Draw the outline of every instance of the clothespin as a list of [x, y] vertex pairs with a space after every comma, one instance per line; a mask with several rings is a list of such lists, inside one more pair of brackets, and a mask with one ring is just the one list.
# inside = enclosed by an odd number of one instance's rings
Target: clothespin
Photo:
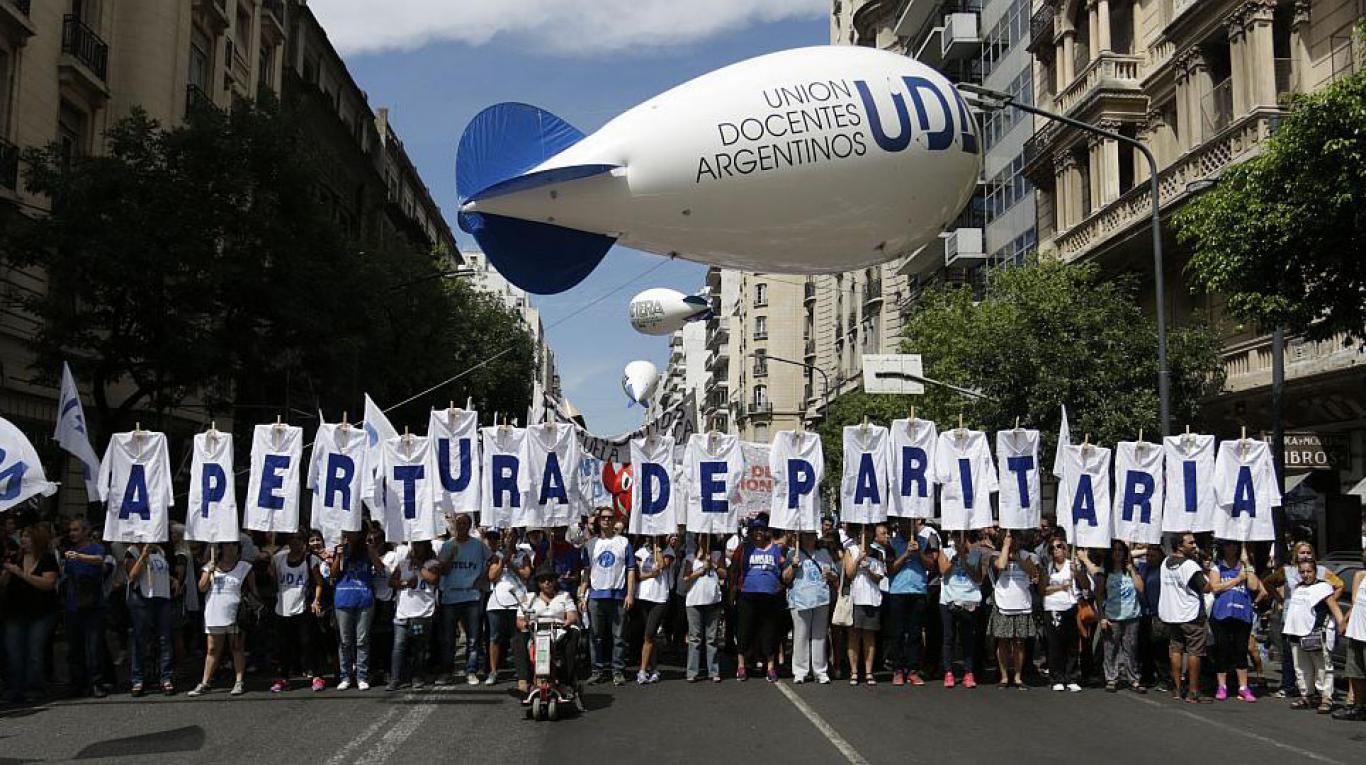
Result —
[[134, 438], [140, 438], [144, 435], [144, 431], [142, 430], [140, 421], [135, 422], [135, 427], [133, 432]]
[[1089, 439], [1089, 433], [1085, 433], [1082, 449], [1084, 453], [1085, 452], [1092, 448]]
[[1144, 439], [1144, 429], [1140, 427], [1136, 449], [1139, 454], [1142, 454], [1147, 445]]
[[281, 430], [285, 427], [281, 415], [277, 414], [277, 419], [273, 427], [277, 431]]
[[865, 435], [869, 427], [870, 422], [868, 416], [864, 415], [862, 419], [861, 427]]
[[348, 417], [348, 412], [344, 410], [342, 420], [340, 424], [341, 429], [345, 432], [349, 431], [352, 427]]
[[403, 443], [405, 450], [405, 456], [411, 457], [411, 450], [413, 438], [410, 431], [409, 426], [405, 425], [403, 437]]
[[1248, 443], [1246, 426], [1244, 424], [1241, 428], [1241, 432], [1239, 442], [1239, 452], [1240, 458], [1245, 458], [1247, 453]]

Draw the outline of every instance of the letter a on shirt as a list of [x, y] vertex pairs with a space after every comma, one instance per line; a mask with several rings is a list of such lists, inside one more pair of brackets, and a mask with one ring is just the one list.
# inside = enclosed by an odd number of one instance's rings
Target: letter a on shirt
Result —
[[481, 524], [497, 528], [526, 527], [530, 516], [527, 497], [530, 487], [526, 429], [504, 425], [481, 428], [483, 447], [481, 477]]
[[106, 499], [105, 541], [155, 544], [169, 540], [169, 509], [173, 504], [172, 476], [165, 433], [140, 431], [114, 434], [100, 465], [98, 484]]
[[312, 492], [311, 527], [321, 531], [328, 546], [334, 546], [342, 542], [342, 532], [362, 530], [362, 500], [373, 491], [373, 468], [369, 463], [368, 437], [363, 428], [322, 423], [315, 436], [309, 466], [307, 486]]
[[820, 436], [810, 432], [780, 431], [775, 434], [770, 451], [769, 462], [774, 483], [769, 524], [776, 528], [798, 531], [814, 531], [819, 529], [820, 519], [819, 486], [824, 474], [824, 457]]
[[431, 438], [406, 435], [387, 439], [383, 442], [378, 473], [383, 525], [388, 539], [405, 542], [429, 540], [436, 538], [443, 529], [443, 524], [435, 509], [435, 486], [439, 480], [436, 476], [435, 452]]
[[840, 489], [841, 521], [856, 523], [878, 523], [886, 520], [888, 513], [888, 491], [891, 472], [891, 438], [887, 428], [876, 425], [853, 425], [843, 427], [843, 463]]
[[478, 413], [473, 410], [452, 409], [434, 410], [430, 412], [428, 436], [432, 439], [437, 473], [434, 486], [436, 507], [439, 516], [466, 513], [477, 515], [481, 510], [480, 498], [481, 482], [479, 477], [481, 466], [478, 445]]
[[544, 423], [527, 428], [529, 483], [529, 497], [532, 516], [529, 524], [533, 527], [548, 528], [566, 526], [588, 512], [587, 502], [584, 498], [584, 481], [579, 467], [582, 459], [582, 451], [575, 426], [567, 423]]
[[954, 429], [940, 434], [936, 450], [936, 478], [943, 488], [941, 492], [941, 506], [942, 528], [946, 530], [963, 530], [989, 527], [993, 524], [990, 494], [998, 491], [998, 483], [985, 433], [966, 429]]
[[1165, 437], [1163, 442], [1165, 457], [1165, 489], [1163, 523], [1163, 532], [1205, 532], [1213, 530], [1215, 505], [1214, 488], [1215, 437], [1211, 435], [1184, 434]]
[[296, 533], [299, 528], [299, 501], [303, 431], [297, 426], [261, 424], [254, 427], [248, 490], [244, 503], [244, 527], [250, 530]]
[[1216, 538], [1243, 541], [1269, 541], [1275, 539], [1271, 508], [1282, 505], [1282, 497], [1276, 482], [1271, 451], [1268, 442], [1247, 439], [1220, 442], [1214, 469], [1215, 516], [1214, 533]]
[[1119, 442], [1115, 449], [1114, 500], [1112, 514], [1114, 537], [1129, 543], [1161, 543], [1164, 500], [1163, 464], [1165, 459], [1164, 449], [1158, 445], [1144, 442]]
[[737, 436], [716, 433], [708, 434], [693, 433], [689, 438], [685, 447], [683, 465], [679, 476], [680, 488], [686, 492], [686, 531], [697, 533], [730, 533], [736, 528], [738, 521], [737, 504], [739, 484], [744, 474], [743, 448]]
[[239, 513], [234, 476], [234, 454], [232, 433], [197, 433], [193, 440], [193, 451], [185, 528], [185, 538], [190, 541], [214, 543], [239, 541]]
[[1109, 546], [1112, 533], [1110, 471], [1112, 455], [1109, 448], [1085, 444], [1065, 446], [1062, 451], [1063, 472], [1059, 485], [1056, 512], [1058, 525], [1067, 533], [1069, 541], [1080, 547], [1100, 548]]
[[935, 514], [935, 454], [938, 437], [937, 426], [933, 421], [918, 419], [897, 419], [892, 422], [890, 429], [892, 443], [890, 501], [887, 515], [895, 517], [933, 518]]
[[632, 472], [631, 498], [632, 504], [627, 530], [632, 534], [655, 535], [669, 534], [676, 531], [679, 499], [673, 464], [674, 438], [669, 435], [654, 435], [641, 438], [635, 438], [630, 441]]
[[1001, 430], [996, 433], [996, 450], [999, 478], [998, 504], [1000, 525], [1008, 529], [1038, 529], [1041, 513], [1041, 500], [1039, 458], [1040, 433], [1036, 430], [1024, 429]]

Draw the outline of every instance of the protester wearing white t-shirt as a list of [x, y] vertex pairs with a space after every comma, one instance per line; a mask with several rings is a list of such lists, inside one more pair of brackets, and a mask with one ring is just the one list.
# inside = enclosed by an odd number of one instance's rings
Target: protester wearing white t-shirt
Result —
[[391, 660], [391, 678], [386, 690], [395, 691], [409, 682], [414, 689], [425, 686], [425, 678], [415, 673], [426, 668], [429, 639], [428, 635], [436, 609], [438, 584], [441, 578], [441, 565], [433, 551], [431, 541], [412, 541], [409, 546], [407, 554], [398, 560], [390, 579], [390, 586], [398, 592], [394, 620], [394, 642]]
[[198, 583], [198, 589], [205, 594], [204, 619], [207, 642], [204, 670], [201, 681], [188, 695], [197, 697], [209, 692], [223, 646], [230, 643], [236, 680], [230, 694], [241, 695], [244, 691], [244, 676], [246, 665], [244, 634], [239, 631], [237, 623], [238, 608], [242, 600], [244, 590], [252, 597], [256, 596], [255, 582], [251, 577], [251, 564], [239, 559], [240, 548], [238, 543], [224, 543], [217, 546], [209, 562], [202, 570]]
[[[1294, 662], [1301, 698], [1291, 705], [1291, 709], [1306, 709], [1318, 702], [1318, 711], [1322, 714], [1331, 713], [1334, 688], [1332, 659], [1333, 631], [1344, 633], [1348, 624], [1334, 597], [1335, 588], [1332, 583], [1318, 579], [1316, 563], [1306, 561], [1298, 564], [1299, 583], [1285, 606], [1283, 632], [1294, 646]], [[1335, 626], [1331, 627], [1326, 624], [1329, 616], [1333, 618]]]
[[1039, 574], [1037, 560], [1024, 544], [1018, 544], [1013, 531], [1005, 530], [1001, 549], [990, 568], [994, 581], [994, 603], [988, 626], [989, 635], [996, 639], [997, 658], [1001, 676], [1000, 685], [1004, 687], [1012, 684], [1019, 689], [1025, 688], [1023, 674], [1025, 642], [1035, 637], [1036, 629], [1032, 610], [1033, 606], [1032, 586]]
[[725, 563], [728, 558], [722, 550], [709, 550], [709, 543], [696, 550], [685, 562], [682, 578], [686, 584], [685, 605], [688, 626], [686, 679], [692, 683], [700, 679], [700, 668], [704, 649], [707, 672], [714, 683], [722, 682], [717, 658], [721, 643], [720, 617], [722, 606], [722, 584], [726, 581], [727, 571]]
[[675, 551], [670, 547], [652, 539], [635, 552], [637, 575], [636, 599], [644, 611], [644, 631], [640, 667], [637, 676], [637, 684], [656, 684], [660, 678], [656, 665], [656, 636], [666, 612], [671, 591]]
[[[563, 630], [557, 643], [555, 651], [560, 659], [555, 680], [563, 686], [562, 690], [573, 692], [577, 676], [578, 644], [581, 632], [577, 626], [580, 622], [580, 615], [572, 595], [559, 588], [559, 573], [550, 563], [542, 563], [534, 572], [535, 591], [526, 596], [522, 609], [518, 613], [516, 625], [519, 632], [517, 640], [526, 643], [538, 620], [552, 620], [562, 622], [567, 629]], [[525, 673], [519, 680], [519, 689], [524, 691], [532, 679], [531, 665], [528, 660], [520, 670]]]
[[532, 552], [529, 545], [523, 545], [513, 550], [506, 549], [493, 557], [488, 569], [490, 581], [495, 583], [487, 605], [489, 668], [484, 685], [494, 685], [497, 681], [499, 666], [505, 651], [512, 647], [515, 664], [519, 666], [526, 660], [525, 646], [519, 651], [512, 644], [516, 622], [516, 616], [527, 595], [527, 585], [532, 573]]
[[289, 679], [296, 671], [310, 681], [315, 692], [323, 689], [318, 650], [315, 614], [321, 612], [322, 577], [318, 571], [322, 561], [307, 550], [303, 534], [293, 534], [288, 537], [287, 546], [270, 557], [270, 573], [277, 586], [274, 629], [275, 643], [274, 657], [277, 664], [277, 679], [271, 684], [271, 692], [278, 693], [287, 690]]
[[1078, 639], [1077, 616], [1079, 593], [1084, 583], [1084, 568], [1068, 557], [1068, 544], [1059, 536], [1052, 539], [1048, 546], [1049, 560], [1041, 577], [1044, 615], [1044, 629], [1048, 651], [1048, 667], [1053, 690], [1079, 692], [1082, 688], [1077, 682], [1077, 653]]
[[861, 649], [866, 685], [877, 685], [873, 674], [875, 649], [881, 626], [881, 614], [882, 592], [879, 585], [886, 574], [886, 556], [890, 546], [890, 537], [885, 522], [874, 525], [871, 541], [851, 548], [844, 558], [844, 572], [850, 583], [849, 594], [853, 601], [853, 619], [847, 650], [850, 673], [850, 685], [858, 685], [859, 659]]
[[[1173, 553], [1163, 561], [1159, 577], [1160, 582], [1159, 617], [1169, 629], [1169, 657], [1172, 673], [1174, 698], [1192, 703], [1208, 703], [1199, 696], [1200, 665], [1206, 649], [1207, 633], [1204, 597], [1211, 589], [1205, 570], [1199, 561], [1200, 552], [1192, 533], [1182, 533]], [[1185, 674], [1189, 681], [1189, 695], [1182, 694], [1183, 654], [1185, 658]]]
[[128, 585], [126, 600], [132, 624], [132, 652], [130, 658], [131, 694], [136, 697], [142, 695], [144, 683], [144, 663], [150, 647], [155, 641], [157, 648], [159, 678], [164, 694], [173, 694], [172, 598], [179, 595], [177, 580], [173, 579], [170, 564], [161, 546], [154, 544], [128, 546], [124, 562]]

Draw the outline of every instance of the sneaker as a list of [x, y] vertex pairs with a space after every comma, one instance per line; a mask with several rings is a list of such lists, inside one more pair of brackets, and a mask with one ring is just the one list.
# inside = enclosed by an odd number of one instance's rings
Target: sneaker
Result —
[[139, 683], [133, 685], [130, 690], [130, 695], [136, 698], [141, 698], [144, 694], [144, 689], [143, 684]]
[[172, 682], [168, 680], [162, 683], [162, 691], [165, 696], [173, 696], [175, 692], [175, 688]]
[[486, 677], [484, 681], [484, 685], [489, 686], [497, 685], [498, 679], [496, 672], [490, 672]]
[[719, 674], [715, 674], [711, 676], [712, 683], [723, 683], [723, 678]]
[[1216, 692], [1214, 697], [1216, 701], [1222, 701], [1227, 700], [1228, 696], [1227, 686], [1222, 685], [1217, 686]]
[[921, 686], [925, 685], [925, 681], [919, 672], [913, 671], [908, 674], [907, 681], [910, 686]]
[[245, 693], [244, 681], [238, 681], [234, 683], [229, 695], [235, 696], [239, 696]]
[[770, 666], [767, 671], [766, 676], [767, 681], [771, 683], [776, 683], [778, 680], [778, 673], [776, 667]]
[[943, 685], [946, 688], [953, 688], [956, 683], [955, 677], [953, 671], [949, 671], [944, 674]]
[[397, 692], [400, 688], [399, 684], [395, 682], [390, 682], [385, 688], [385, 692]]
[[1051, 686], [1052, 690], [1058, 692], [1062, 692], [1066, 690], [1066, 686], [1060, 683], [1056, 683]]
[[793, 684], [803, 684], [806, 682], [805, 678], [797, 677], [792, 680]]
[[637, 672], [636, 681], [638, 685], [644, 685], [649, 683], [649, 677], [648, 673], [643, 670]]
[[91, 695], [97, 699], [102, 699], [108, 696], [108, 693], [102, 685], [94, 685], [91, 690]]
[[211, 686], [205, 683], [201, 683], [197, 685], [192, 690], [188, 692], [187, 696], [192, 697], [197, 697], [202, 696], [210, 692]]
[[584, 684], [590, 685], [594, 685], [602, 683], [605, 675], [602, 672], [594, 670], [586, 680]]
[[287, 689], [287, 682], [283, 679], [276, 679], [270, 687], [270, 692], [275, 693], [281, 693]]
[[356, 685], [358, 691], [367, 691], [372, 687], [367, 681], [363, 680], [359, 680]]
[[448, 674], [439, 674], [435, 681], [435, 685], [440, 686], [447, 686], [453, 684], [452, 676]]
[[311, 686], [311, 690], [316, 693], [324, 690], [326, 686], [325, 680], [319, 676], [315, 676], [312, 681]]
[[695, 683], [699, 681], [699, 677], [695, 675], [686, 676], [686, 682], [691, 683]]
[[471, 673], [466, 676], [466, 684], [472, 686], [476, 686], [480, 684], [480, 681], [476, 673]]
[[626, 683], [626, 679], [623, 672], [614, 672], [612, 677], [612, 681], [615, 686], [624, 686]]
[[742, 682], [747, 680], [747, 671], [746, 667], [742, 664], [737, 666], [736, 675], [737, 680]]
[[905, 673], [900, 670], [895, 671], [891, 682], [893, 686], [901, 686], [905, 684]]
[[970, 689], [977, 687], [977, 685], [973, 672], [969, 672], [964, 675], [963, 684], [964, 687]]
[[831, 683], [831, 679], [829, 675], [817, 675], [817, 683], [823, 685], [827, 685]]
[[341, 680], [336, 687], [336, 691], [344, 691], [349, 690], [351, 686], [351, 682], [349, 678]]
[[1237, 697], [1241, 700], [1248, 703], [1256, 703], [1257, 699], [1249, 687], [1245, 686], [1240, 688], [1238, 692]]
[[1073, 693], [1082, 691], [1082, 687], [1078, 684], [1076, 682], [1067, 684], [1066, 690]]
[[651, 684], [659, 683], [661, 678], [659, 671], [652, 671], [649, 676], [648, 681]]

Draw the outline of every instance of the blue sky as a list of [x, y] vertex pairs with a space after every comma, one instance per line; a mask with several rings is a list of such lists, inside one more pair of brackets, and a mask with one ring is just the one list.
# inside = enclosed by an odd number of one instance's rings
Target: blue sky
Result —
[[[782, 6], [758, 0], [749, 5], [727, 0], [716, 11], [744, 17], [703, 24], [692, 18], [669, 18], [681, 6], [710, 6], [711, 0], [664, 4], [643, 0], [626, 3], [592, 0], [558, 0], [554, 12], [581, 5], [581, 14], [558, 25], [548, 12], [533, 21], [449, 18], [464, 12], [418, 0], [410, 10], [427, 18], [403, 17], [376, 44], [365, 24], [386, 24], [347, 0], [324, 0], [311, 4], [342, 52], [355, 79], [368, 93], [372, 108], [386, 107], [412, 159], [455, 230], [454, 148], [468, 120], [488, 105], [502, 101], [523, 101], [545, 108], [590, 133], [613, 116], [667, 88], [727, 64], [772, 51], [828, 42], [828, 0], [781, 0]], [[687, 293], [700, 288], [706, 267], [684, 261], [667, 262], [652, 273], [579, 314], [560, 322], [565, 316], [661, 262], [653, 255], [615, 247], [591, 277], [565, 294], [535, 297], [556, 354], [567, 397], [582, 410], [592, 431], [606, 436], [640, 426], [642, 409], [628, 406], [619, 379], [627, 362], [645, 358], [663, 369], [668, 355], [667, 339], [636, 334], [627, 321], [627, 305], [633, 294], [650, 287], [671, 287]], [[600, 39], [579, 29], [606, 7], [617, 5], [617, 29]], [[512, 6], [537, 6], [537, 0], [517, 0]], [[457, 230], [462, 249], [473, 241]], [[373, 3], [389, 10], [399, 4]], [[653, 40], [647, 48], [638, 40]]]

